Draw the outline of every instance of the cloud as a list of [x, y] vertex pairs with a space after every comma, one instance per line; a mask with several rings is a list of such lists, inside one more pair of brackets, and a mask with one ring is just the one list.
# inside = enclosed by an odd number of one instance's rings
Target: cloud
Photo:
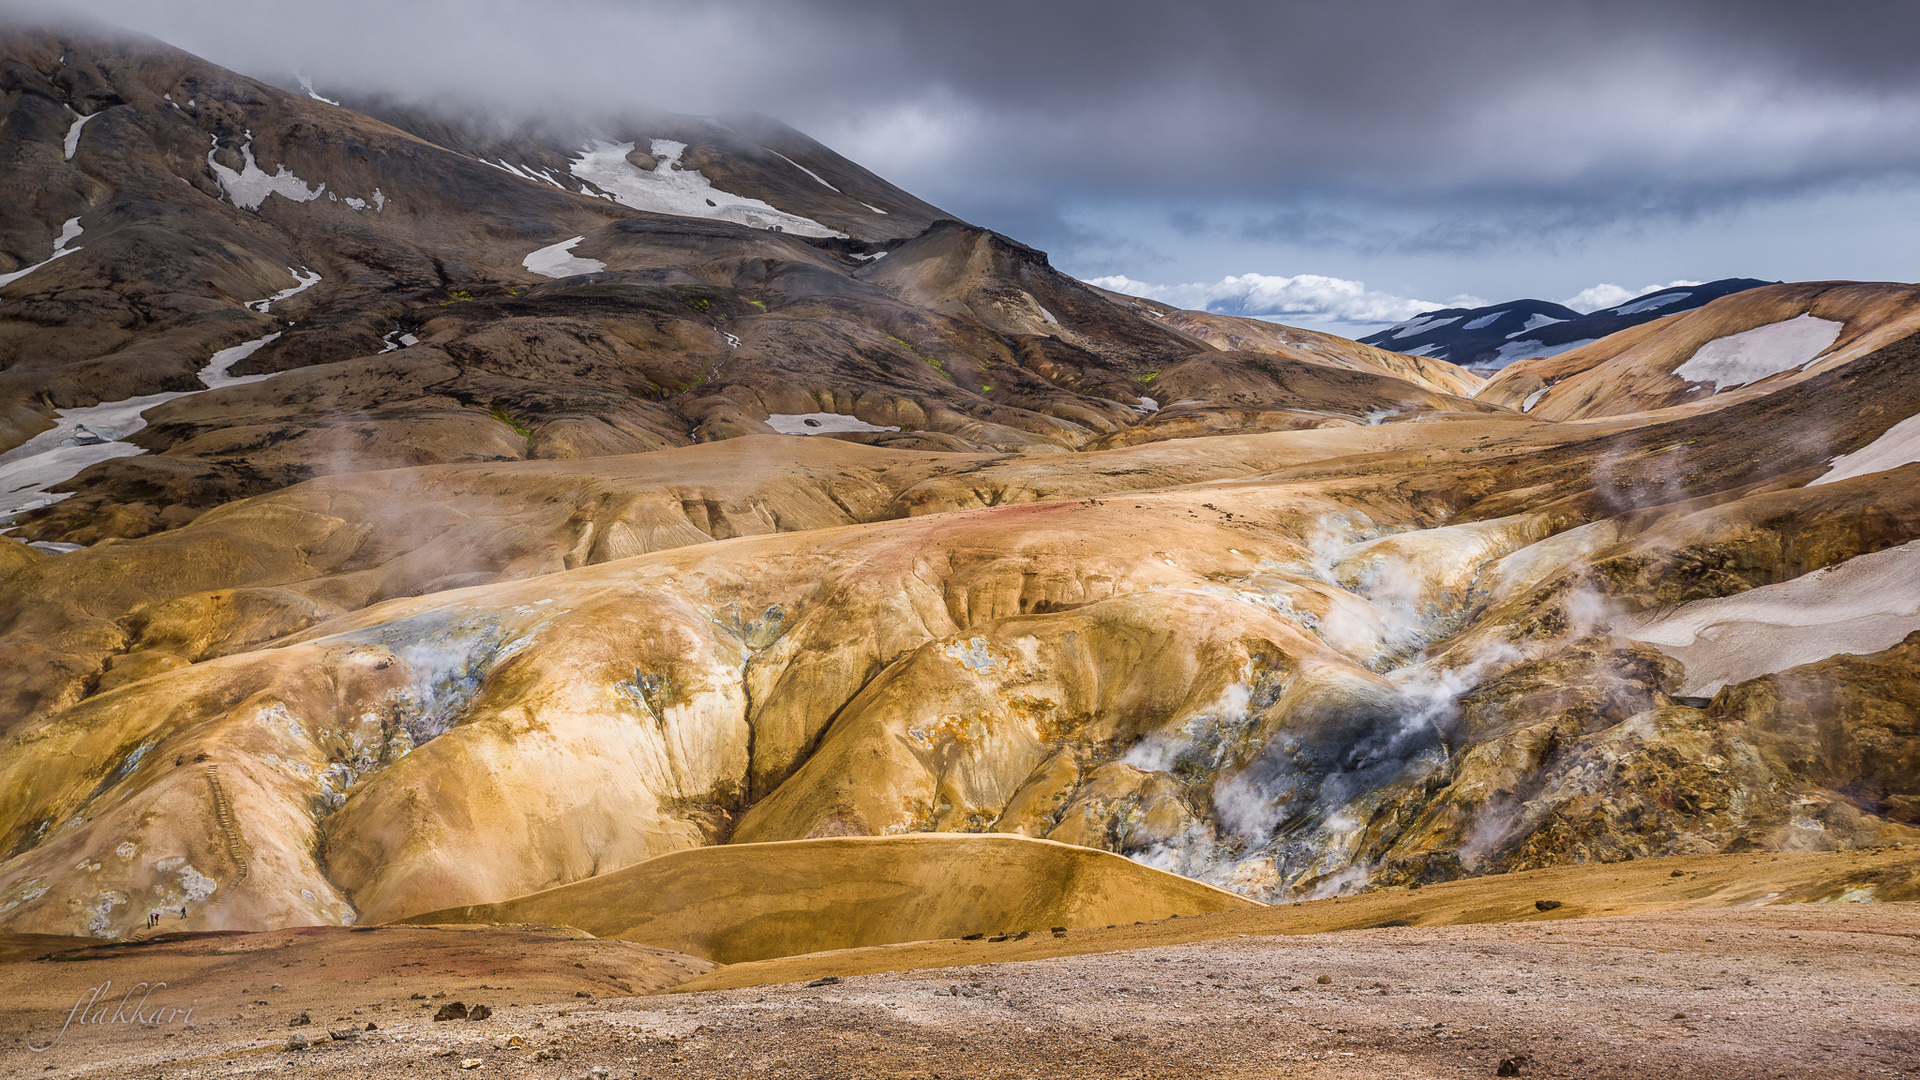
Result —
[[1375, 0], [1330, 4], [1300, 0], [973, 0], [966, 4], [904, 4], [862, 0], [552, 0], [536, 5], [507, 0], [335, 0], [325, 5], [234, 0], [17, 0], [45, 11], [91, 12], [249, 72], [304, 71], [324, 94], [330, 85], [453, 98], [496, 107], [598, 112], [645, 105], [698, 112], [754, 107], [811, 131], [852, 134], [866, 164], [939, 198], [1027, 185], [1118, 195], [1226, 195], [1289, 199], [1336, 192], [1382, 198], [1494, 199], [1520, 197], [1567, 208], [1707, 197], [1737, 188], [1778, 189], [1895, 173], [1920, 177], [1920, 70], [1892, 43], [1920, 39], [1920, 4], [1860, 3], [1844, 18], [1784, 0], [1617, 0], [1605, 5], [1548, 5], [1512, 0], [1420, 4]]
[[1310, 274], [1287, 277], [1252, 273], [1228, 276], [1212, 284], [1155, 285], [1122, 276], [1094, 278], [1089, 283], [1108, 290], [1157, 300], [1184, 308], [1239, 315], [1284, 317], [1303, 321], [1360, 324], [1391, 324], [1443, 307], [1482, 306], [1486, 301], [1476, 297], [1458, 297], [1441, 304], [1366, 289], [1364, 282]]
[[[1637, 234], [1653, 247], [1661, 231], [1868, 189], [1920, 191], [1920, 73], [1907, 44], [1920, 38], [1920, 3], [1858, 0], [1843, 12], [1794, 0], [1616, 0], [1545, 5], [1529, 0], [1344, 0], [980, 0], [947, 4], [851, 0], [434, 0], [328, 0], [0, 0], [10, 11], [93, 15], [161, 38], [247, 74], [306, 73], [329, 98], [375, 92], [494, 115], [586, 119], [649, 107], [704, 114], [753, 108], [795, 125], [945, 210], [1050, 249], [1077, 242], [1063, 227], [1089, 206], [1200, 208], [1218, 226], [1191, 245], [1289, 247], [1403, 262], [1368, 274], [1406, 280], [1410, 258], [1462, 268], [1522, 252], [1576, 258], [1586, 243]], [[1152, 261], [1090, 252], [1082, 269], [1139, 272]], [[1863, 232], [1828, 243], [1871, 252], [1879, 237]], [[1597, 275], [1590, 270], [1551, 287], [1557, 292]], [[1222, 265], [1183, 273], [1210, 278]]]
[[1637, 290], [1629, 290], [1613, 284], [1605, 283], [1592, 286], [1563, 301], [1563, 305], [1583, 314], [1620, 305], [1634, 298], [1667, 289], [1699, 285], [1704, 282], [1693, 280], [1676, 280], [1663, 285], [1649, 285]]

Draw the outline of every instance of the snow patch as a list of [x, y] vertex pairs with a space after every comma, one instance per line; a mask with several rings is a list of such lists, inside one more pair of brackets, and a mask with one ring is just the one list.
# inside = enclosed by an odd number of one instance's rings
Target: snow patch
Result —
[[301, 88], [310, 99], [333, 105], [339, 106], [340, 102], [320, 96], [314, 89], [309, 79], [303, 76], [297, 76]]
[[1394, 340], [1405, 338], [1429, 330], [1445, 326], [1458, 321], [1461, 316], [1454, 316], [1443, 319], [1433, 320], [1425, 318], [1418, 318], [1405, 324], [1403, 328], [1393, 335]]
[[1587, 338], [1548, 346], [1538, 339], [1504, 343], [1496, 353], [1491, 366], [1502, 367], [1524, 358], [1550, 357], [1595, 342], [1598, 338]]
[[319, 283], [322, 279], [321, 275], [308, 269], [296, 270], [292, 267], [287, 267], [288, 273], [295, 279], [295, 285], [268, 298], [246, 304], [247, 309], [266, 314], [273, 303], [289, 298]]
[[770, 153], [805, 173], [822, 185], [835, 192], [844, 194], [841, 190], [811, 170], [780, 153], [769, 149]]
[[233, 366], [281, 336], [279, 331], [215, 353], [199, 374], [199, 378], [209, 389], [213, 389], [256, 382], [272, 377], [278, 372], [243, 376], [233, 376], [228, 373]]
[[1715, 394], [1806, 365], [1834, 344], [1844, 324], [1804, 314], [1792, 319], [1783, 320], [1707, 342], [1672, 373], [1689, 382], [1713, 382]]
[[401, 330], [396, 330], [387, 334], [383, 339], [387, 347], [382, 349], [380, 355], [418, 344], [420, 339], [415, 335]]
[[1868, 654], [1890, 647], [1920, 626], [1920, 591], [1912, 587], [1920, 578], [1920, 540], [1861, 556], [1786, 582], [1764, 586], [1732, 596], [1695, 601], [1672, 608], [1638, 613], [1615, 622], [1614, 631], [1655, 646], [1685, 664], [1684, 696], [1709, 697], [1721, 687], [1845, 653]]
[[1470, 330], [1484, 329], [1510, 312], [1502, 311], [1475, 319], [1465, 324], [1461, 329]]
[[1651, 311], [1677, 303], [1691, 296], [1691, 292], [1682, 291], [1662, 293], [1641, 299], [1615, 309], [1614, 315], [1631, 315]]
[[760, 200], [739, 196], [714, 187], [698, 170], [683, 169], [679, 164], [688, 144], [659, 138], [651, 141], [651, 151], [658, 164], [650, 171], [637, 168], [628, 158], [635, 148], [635, 143], [591, 142], [569, 166], [573, 176], [596, 185], [620, 203], [648, 212], [729, 221], [755, 228], [782, 231], [810, 237], [842, 237], [846, 235], [807, 218], [784, 212]]
[[1547, 394], [1554, 384], [1549, 383], [1526, 397], [1523, 402], [1521, 408], [1522, 413], [1528, 412]]
[[147, 409], [186, 396], [192, 392], [174, 392], [141, 396], [82, 408], [57, 410], [55, 427], [0, 455], [0, 523], [9, 522], [25, 512], [58, 503], [69, 493], [52, 493], [47, 490], [66, 481], [92, 465], [117, 458], [139, 455], [144, 449], [120, 441], [147, 425], [140, 414]]
[[1509, 337], [1515, 336], [1519, 333], [1523, 333], [1537, 329], [1544, 326], [1567, 321], [1567, 320], [1543, 314], [1536, 314], [1530, 316], [1521, 329]]
[[607, 268], [604, 262], [572, 255], [571, 250], [584, 240], [584, 236], [577, 236], [568, 240], [533, 251], [523, 259], [523, 265], [528, 271], [551, 278], [562, 278], [575, 275], [600, 272]]
[[1865, 447], [1835, 459], [1827, 473], [1810, 482], [1808, 486], [1821, 485], [1893, 469], [1909, 463], [1920, 461], [1920, 414], [1916, 414], [1889, 428], [1877, 439]]
[[276, 194], [297, 203], [318, 199], [325, 192], [326, 184], [312, 188], [296, 176], [283, 164], [278, 165], [276, 173], [269, 175], [257, 164], [253, 153], [251, 132], [247, 131], [247, 140], [240, 149], [244, 159], [244, 168], [238, 171], [218, 163], [215, 158], [218, 147], [218, 135], [212, 136], [207, 162], [232, 205], [256, 212], [269, 195]]
[[888, 217], [888, 212], [876, 206], [862, 202], [861, 205], [874, 212]]
[[[204, 391], [186, 391], [145, 395], [82, 408], [57, 410], [55, 427], [0, 455], [0, 524], [11, 522], [21, 514], [57, 503], [71, 494], [50, 491], [96, 463], [145, 453], [144, 449], [123, 440], [146, 426], [145, 410]], [[208, 390], [261, 381], [279, 373], [235, 377], [226, 374], [233, 365], [280, 336], [279, 332], [215, 353], [198, 375]], [[64, 550], [73, 550], [73, 546], [59, 545]]]
[[71, 242], [82, 234], [83, 230], [79, 223], [79, 217], [74, 217], [67, 220], [63, 225], [60, 236], [56, 239], [52, 253], [48, 259], [41, 262], [7, 274], [0, 274], [0, 287], [7, 285], [65, 256], [81, 250], [77, 247], [70, 247]]
[[837, 432], [892, 432], [901, 430], [898, 426], [874, 425], [847, 415], [823, 412], [802, 414], [770, 414], [766, 422], [780, 434], [795, 435], [809, 435]]
[[82, 130], [86, 123], [101, 113], [77, 117], [65, 135], [64, 146], [64, 160], [71, 161], [76, 155]]

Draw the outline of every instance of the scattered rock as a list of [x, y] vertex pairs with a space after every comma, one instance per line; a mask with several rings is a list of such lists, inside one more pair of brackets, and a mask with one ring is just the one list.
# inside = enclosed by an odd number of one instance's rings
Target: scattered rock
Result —
[[360, 1038], [363, 1033], [360, 1029], [350, 1028], [329, 1029], [329, 1036], [336, 1041], [349, 1041]]
[[448, 995], [444, 990], [431, 995], [432, 999], [439, 999], [444, 998]]
[[468, 1015], [467, 1007], [462, 1002], [454, 1001], [442, 1006], [435, 1014], [433, 1018], [435, 1022], [466, 1019]]
[[1330, 975], [1324, 974], [1320, 974], [1315, 981], [1321, 985], [1328, 985], [1333, 981]]
[[480, 1068], [483, 1064], [482, 1059], [474, 1058], [468, 1058], [461, 1061], [459, 1067], [464, 1070], [468, 1070]]
[[1067, 927], [1061, 926], [1058, 926], [1051, 928], [1051, 932], [1057, 934], [1063, 934], [1067, 932]]
[[1687, 1019], [1687, 1014], [1683, 1012], [1677, 1012], [1673, 1014], [1672, 1019], [1677, 1020], [1682, 1020]]
[[1528, 1059], [1527, 1055], [1520, 1054], [1502, 1059], [1499, 1063], [1496, 1072], [1497, 1076], [1508, 1077], [1521, 1075], [1522, 1068]]
[[470, 1021], [486, 1020], [490, 1017], [492, 1011], [490, 1007], [484, 1004], [476, 1004], [467, 1012], [466, 1019]]
[[574, 995], [577, 998], [591, 998], [592, 995], [586, 991], [576, 991]]
[[961, 940], [966, 941], [976, 941], [984, 939], [986, 935], [983, 933], [974, 933], [963, 936]]
[[312, 1038], [305, 1033], [294, 1033], [287, 1041], [285, 1049], [289, 1051], [301, 1051], [310, 1048], [313, 1044]]
[[1555, 900], [1536, 900], [1534, 905], [1538, 911], [1544, 912], [1554, 910], [1563, 906], [1563, 902]]
[[374, 1031], [378, 1030], [377, 1025], [372, 1022], [365, 1023], [364, 1031]]
[[293, 1027], [309, 1025], [311, 1022], [308, 1012], [302, 1011], [293, 1017], [289, 1022], [288, 1026]]
[[1685, 871], [1675, 870], [1668, 876], [1677, 878], [1684, 876]]
[[417, 992], [410, 996], [411, 1000], [421, 1001], [428, 1000], [427, 995]]
[[533, 1056], [534, 1061], [546, 1061], [559, 1060], [563, 1055], [562, 1049], [549, 1047], [538, 1051]]
[[836, 976], [826, 976], [814, 980], [806, 984], [808, 987], [816, 987], [837, 984], [842, 981], [840, 977]]
[[499, 1045], [503, 1048], [524, 1048], [526, 1044], [522, 1036], [517, 1034], [506, 1037]]

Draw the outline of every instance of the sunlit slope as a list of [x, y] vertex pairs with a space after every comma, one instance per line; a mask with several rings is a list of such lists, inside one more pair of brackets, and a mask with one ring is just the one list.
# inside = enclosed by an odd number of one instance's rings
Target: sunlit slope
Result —
[[1476, 400], [1520, 408], [1543, 419], [1562, 420], [1637, 413], [1675, 406], [1717, 408], [1849, 363], [1920, 329], [1920, 286], [1885, 283], [1817, 282], [1763, 286], [1717, 299], [1697, 309], [1647, 323], [1552, 357], [1519, 361], [1497, 373]]
[[[1871, 773], [1872, 800], [1836, 794], [1869, 777], [1852, 751], [1815, 767], [1772, 732], [1802, 730], [1897, 761], [1910, 736], [1879, 712], [1774, 710], [1752, 695], [1736, 714], [1679, 703], [1684, 673], [1650, 646], [1607, 637], [1608, 613], [1737, 592], [1912, 540], [1898, 472], [1801, 487], [1890, 426], [1920, 372], [1899, 347], [1730, 408], [1656, 423], [1548, 424], [1510, 417], [1187, 441], [1061, 459], [1074, 496], [1033, 502], [1048, 474], [1032, 457], [925, 475], [927, 456], [845, 446], [813, 463], [901, 494], [882, 520], [693, 542], [548, 573], [502, 561], [482, 584], [387, 600], [255, 643], [229, 636], [213, 658], [155, 673], [16, 724], [0, 757], [8, 925], [24, 930], [126, 934], [150, 903], [189, 907], [198, 927], [389, 919], [455, 903], [492, 904], [673, 851], [730, 842], [927, 832], [1013, 832], [1121, 852], [1265, 899], [1594, 858], [1751, 846], [1850, 846], [1904, 837], [1912, 780], [1898, 769]], [[420, 513], [437, 504], [528, 528], [526, 558], [562, 559], [579, 545], [608, 486], [674, 492], [679, 471], [709, 469], [717, 498], [752, 498], [760, 466], [745, 442], [691, 451], [662, 474], [640, 459], [609, 459], [607, 478], [560, 463], [421, 477]], [[242, 541], [294, 566], [313, 545], [270, 527], [279, 509], [234, 534], [214, 528], [292, 498], [359, 518], [399, 476], [319, 483], [161, 536], [34, 562], [15, 574], [23, 613], [54, 568], [71, 567], [67, 603], [79, 602], [88, 568], [231, 561]], [[428, 567], [382, 552], [386, 530], [341, 521], [380, 543], [297, 588], [345, 598], [361, 572], [428, 587], [455, 552], [489, 553], [484, 523], [446, 530]], [[228, 608], [212, 596], [131, 622], [162, 652], [218, 637]], [[1892, 652], [1825, 679], [1824, 700], [1900, 702], [1908, 654]], [[1817, 446], [1765, 437], [1776, 417], [1804, 415], [1814, 401], [1835, 410], [1831, 438]], [[238, 839], [227, 836], [206, 766], [215, 764]], [[1674, 765], [1716, 756], [1747, 763], [1737, 772]], [[1598, 761], [1641, 763], [1591, 782]], [[521, 507], [551, 482], [552, 509]], [[786, 472], [788, 491], [819, 482]]]
[[916, 940], [1085, 928], [1261, 907], [1244, 898], [1104, 852], [1010, 835], [929, 834], [825, 839], [701, 848], [667, 855], [552, 890], [499, 903], [446, 909], [403, 920], [412, 923], [548, 923], [578, 927], [603, 938], [618, 938], [681, 951], [726, 964]]

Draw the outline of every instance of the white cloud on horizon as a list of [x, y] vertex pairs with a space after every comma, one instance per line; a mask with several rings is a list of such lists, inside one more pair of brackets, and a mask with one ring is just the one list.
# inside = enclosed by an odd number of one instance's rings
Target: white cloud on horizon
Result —
[[1483, 307], [1488, 301], [1472, 296], [1459, 296], [1444, 302], [1425, 301], [1367, 289], [1362, 281], [1307, 274], [1288, 277], [1251, 273], [1227, 276], [1218, 282], [1157, 285], [1118, 275], [1090, 279], [1088, 283], [1104, 289], [1152, 299], [1190, 309], [1249, 316], [1278, 316], [1311, 321], [1380, 325], [1396, 323], [1442, 307]]
[[1565, 306], [1583, 314], [1617, 306], [1635, 298], [1667, 289], [1700, 285], [1704, 282], [1692, 280], [1675, 280], [1664, 285], [1654, 284], [1632, 291], [1610, 283], [1603, 283], [1590, 287], [1561, 302]]

